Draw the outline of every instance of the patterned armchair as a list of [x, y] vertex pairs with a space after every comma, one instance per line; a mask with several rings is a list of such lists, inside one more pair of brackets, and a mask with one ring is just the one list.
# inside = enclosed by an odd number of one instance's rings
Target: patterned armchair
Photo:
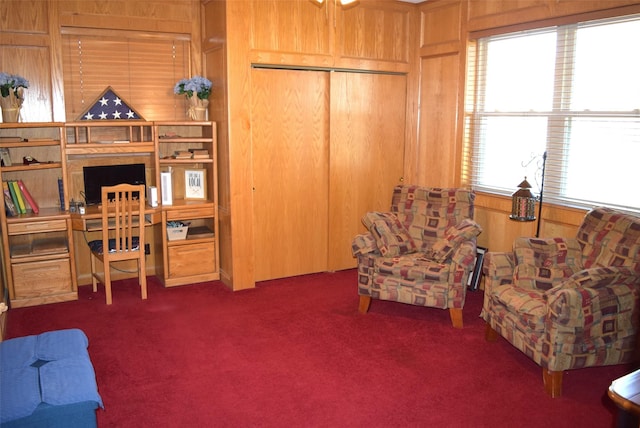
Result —
[[390, 213], [372, 212], [365, 214], [363, 222], [370, 232], [355, 237], [352, 244], [352, 253], [357, 257], [358, 273], [358, 292], [360, 296], [359, 311], [364, 314], [368, 311], [372, 298], [399, 302], [415, 305], [448, 309], [454, 327], [463, 328], [462, 309], [464, 305], [468, 278], [473, 267], [476, 253], [476, 237], [481, 231], [480, 226], [472, 220], [475, 194], [471, 190], [451, 188], [446, 189], [411, 186], [397, 186], [393, 193]]
[[486, 340], [494, 341], [500, 335], [543, 368], [544, 390], [553, 397], [561, 396], [563, 371], [593, 366], [613, 365], [632, 361], [635, 357], [636, 339], [640, 321], [640, 218], [620, 213], [607, 208], [596, 208], [586, 215], [575, 238], [519, 238], [514, 243], [512, 252], [490, 252], [485, 255], [483, 270], [485, 277], [485, 292], [482, 316], [487, 323]]

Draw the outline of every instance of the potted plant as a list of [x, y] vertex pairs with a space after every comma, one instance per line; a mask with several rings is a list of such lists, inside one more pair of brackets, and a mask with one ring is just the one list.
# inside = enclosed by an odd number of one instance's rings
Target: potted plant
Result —
[[206, 120], [206, 109], [209, 103], [208, 99], [211, 93], [212, 82], [206, 78], [201, 76], [195, 76], [189, 79], [182, 79], [175, 84], [174, 93], [180, 95], [184, 94], [189, 102], [190, 107], [187, 111], [188, 116], [193, 120]]
[[20, 76], [11, 74], [4, 72], [0, 72], [0, 105], [2, 108], [2, 112], [3, 122], [17, 122], [22, 104], [24, 100], [24, 89], [29, 88], [29, 81]]

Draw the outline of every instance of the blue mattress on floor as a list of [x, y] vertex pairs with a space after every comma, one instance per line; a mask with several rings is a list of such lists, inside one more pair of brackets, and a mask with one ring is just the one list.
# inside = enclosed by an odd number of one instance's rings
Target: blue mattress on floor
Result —
[[38, 426], [57, 427], [87, 427], [96, 426], [95, 410], [103, 405], [97, 387], [94, 370], [87, 351], [88, 340], [83, 331], [76, 329], [68, 329], [7, 340], [0, 343], [0, 426], [5, 427], [34, 427]]

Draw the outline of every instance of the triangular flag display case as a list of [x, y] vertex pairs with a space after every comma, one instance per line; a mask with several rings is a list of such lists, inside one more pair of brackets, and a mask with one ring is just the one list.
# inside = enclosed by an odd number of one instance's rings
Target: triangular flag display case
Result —
[[103, 93], [91, 104], [89, 108], [80, 115], [77, 120], [82, 121], [118, 120], [144, 120], [144, 118], [110, 87], [107, 87]]

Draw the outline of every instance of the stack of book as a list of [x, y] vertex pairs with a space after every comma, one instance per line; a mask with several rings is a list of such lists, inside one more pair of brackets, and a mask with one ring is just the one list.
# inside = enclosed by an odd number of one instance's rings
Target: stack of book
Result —
[[173, 157], [173, 158], [178, 159], [190, 159], [192, 155], [191, 152], [187, 151], [175, 151]]
[[30, 213], [39, 214], [39, 207], [35, 200], [30, 193], [22, 180], [11, 180], [2, 182], [6, 212], [8, 216], [13, 216]]
[[189, 151], [192, 155], [193, 160], [194, 159], [199, 159], [197, 158], [204, 159], [208, 159], [209, 157], [209, 153], [207, 149], [195, 149], [191, 148], [193, 149], [189, 149]]

